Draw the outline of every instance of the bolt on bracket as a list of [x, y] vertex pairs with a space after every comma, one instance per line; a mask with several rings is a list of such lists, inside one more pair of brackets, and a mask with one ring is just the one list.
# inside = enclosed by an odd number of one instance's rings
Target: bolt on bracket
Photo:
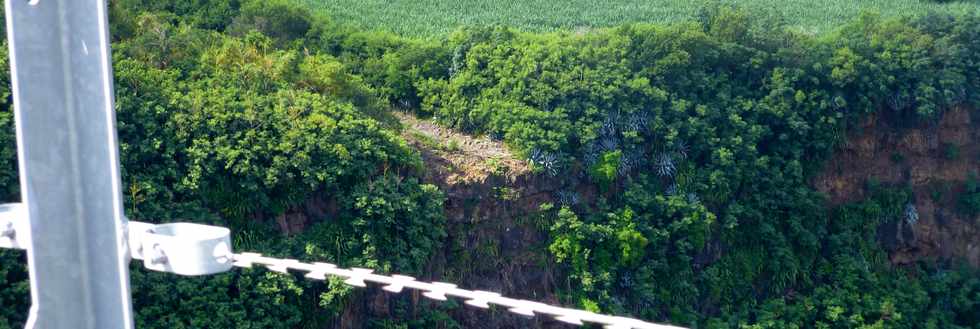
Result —
[[129, 221], [129, 233], [130, 253], [134, 259], [142, 259], [145, 267], [151, 270], [189, 276], [207, 275], [229, 271], [233, 265], [229, 228], [190, 223], [174, 223], [154, 225], [148, 223]]
[[9, 203], [5, 204], [0, 204], [0, 248], [21, 249], [26, 250], [30, 245], [30, 224], [26, 215], [25, 206], [21, 203]]

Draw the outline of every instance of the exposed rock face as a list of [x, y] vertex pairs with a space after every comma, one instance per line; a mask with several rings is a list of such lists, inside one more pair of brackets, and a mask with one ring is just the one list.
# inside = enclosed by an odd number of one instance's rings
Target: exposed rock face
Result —
[[974, 266], [980, 266], [980, 218], [971, 218], [956, 211], [956, 204], [967, 178], [980, 172], [980, 111], [958, 108], [946, 113], [938, 123], [914, 128], [897, 128], [887, 118], [873, 116], [863, 122], [845, 146], [829, 161], [823, 173], [814, 179], [813, 184], [818, 190], [826, 194], [833, 206], [866, 198], [865, 187], [870, 178], [884, 185], [911, 186], [914, 193], [915, 205], [920, 216], [918, 221], [912, 224], [902, 222], [885, 225], [879, 233], [882, 243], [890, 252], [891, 261], [895, 264], [907, 264], [920, 259], [965, 260]]
[[[558, 305], [553, 272], [548, 264], [547, 239], [543, 229], [535, 225], [534, 217], [543, 203], [555, 202], [552, 197], [561, 189], [561, 180], [547, 175], [534, 173], [525, 162], [512, 155], [502, 143], [484, 137], [478, 138], [458, 133], [406, 115], [398, 115], [405, 127], [403, 136], [421, 152], [426, 165], [425, 181], [438, 186], [446, 194], [445, 211], [449, 235], [446, 248], [430, 264], [434, 279], [454, 282], [465, 288], [498, 292], [510, 297], [524, 298]], [[548, 322], [543, 318], [529, 319], [504, 312], [491, 312], [466, 307], [458, 309], [455, 319], [465, 328], [566, 328], [566, 326]]]
[[[420, 280], [453, 282], [464, 288], [497, 292], [509, 297], [528, 299], [557, 305], [555, 274], [548, 259], [546, 227], [540, 227], [534, 220], [542, 204], [555, 203], [554, 196], [569, 180], [533, 172], [526, 162], [516, 157], [499, 141], [459, 133], [407, 114], [394, 113], [403, 126], [402, 136], [421, 153], [425, 164], [424, 181], [438, 186], [446, 195], [444, 206], [448, 235], [445, 248], [432, 259]], [[441, 303], [434, 303], [412, 290], [397, 295], [373, 287], [354, 292], [360, 296], [344, 307], [342, 315], [324, 328], [364, 328], [368, 318], [383, 319], [400, 316], [412, 318], [426, 309], [434, 308]], [[527, 318], [499, 310], [490, 311], [461, 306], [453, 311], [453, 318], [464, 328], [482, 329], [555, 328], [575, 328], [544, 317]], [[316, 219], [333, 217], [337, 211], [336, 201], [315, 196], [303, 204], [275, 218], [281, 232], [287, 235], [301, 232]], [[593, 190], [576, 191], [585, 196], [595, 195]], [[396, 310], [404, 310], [406, 304], [410, 314], [395, 314]]]
[[330, 199], [321, 194], [317, 194], [306, 200], [303, 204], [290, 208], [283, 214], [276, 217], [275, 220], [281, 232], [286, 235], [290, 235], [303, 232], [311, 224], [311, 219], [334, 218], [338, 212], [336, 200]]
[[[431, 264], [434, 272], [439, 273], [440, 279], [456, 283], [467, 288], [499, 292], [510, 297], [524, 298], [558, 305], [558, 300], [555, 294], [555, 278], [551, 268], [547, 248], [548, 237], [541, 228], [535, 226], [533, 218], [542, 203], [551, 202], [553, 191], [558, 188], [546, 179], [529, 174], [511, 179], [493, 175], [483, 182], [474, 182], [442, 187], [447, 194], [446, 211], [449, 235], [446, 249]], [[541, 319], [531, 320], [504, 312], [491, 313], [469, 308], [461, 308], [457, 319], [464, 328], [542, 328]]]

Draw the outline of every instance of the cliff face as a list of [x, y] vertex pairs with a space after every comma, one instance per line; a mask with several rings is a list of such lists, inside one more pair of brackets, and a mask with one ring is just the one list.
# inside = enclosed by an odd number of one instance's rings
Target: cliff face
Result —
[[880, 242], [889, 250], [892, 263], [898, 265], [911, 263], [921, 259], [952, 260], [964, 260], [975, 266], [980, 266], [980, 218], [965, 215], [957, 210], [957, 202], [969, 177], [980, 172], [980, 111], [958, 108], [946, 113], [937, 123], [915, 127], [897, 127], [892, 119], [874, 115], [864, 121], [852, 134], [842, 149], [826, 164], [826, 168], [813, 181], [813, 186], [827, 195], [831, 206], [864, 199], [866, 185], [871, 182], [892, 186], [909, 186], [914, 193], [914, 202], [919, 214], [919, 220], [911, 225], [903, 221], [880, 228], [879, 234]]
[[[547, 230], [538, 214], [542, 204], [556, 202], [554, 196], [563, 186], [561, 178], [533, 172], [524, 161], [517, 158], [501, 142], [459, 133], [407, 114], [393, 113], [402, 125], [402, 136], [421, 153], [425, 164], [423, 180], [440, 188], [445, 194], [444, 213], [446, 217], [448, 236], [443, 250], [432, 259], [420, 280], [452, 282], [466, 289], [494, 291], [509, 297], [522, 298], [560, 305], [556, 292], [555, 274], [550, 266]], [[433, 303], [415, 291], [399, 294], [391, 294], [376, 287], [355, 291], [360, 297], [352, 299], [336, 322], [327, 324], [325, 328], [365, 328], [369, 319], [414, 318], [428, 308], [444, 307], [444, 303]], [[574, 328], [542, 317], [528, 318], [497, 310], [493, 312], [467, 307], [457, 307], [449, 312], [463, 328]], [[287, 235], [301, 232], [317, 218], [332, 218], [337, 211], [336, 201], [324, 196], [317, 195], [276, 218], [280, 231]], [[586, 197], [595, 194], [587, 189], [578, 192]], [[407, 304], [409, 314], [395, 313], [405, 310]]]
[[[574, 180], [534, 172], [499, 142], [465, 135], [407, 115], [396, 114], [403, 126], [402, 136], [421, 152], [425, 165], [424, 181], [438, 186], [446, 195], [445, 209], [448, 236], [444, 250], [433, 258], [421, 279], [452, 282], [469, 289], [497, 291], [509, 296], [561, 305], [556, 292], [562, 283], [553, 268], [547, 248], [547, 225], [538, 214], [541, 204], [558, 203], [555, 196], [562, 191], [574, 189], [586, 204], [597, 193], [585, 184], [574, 186]], [[826, 195], [830, 207], [866, 199], [866, 187], [870, 182], [890, 186], [909, 186], [914, 193], [914, 203], [918, 210], [920, 220], [911, 224], [898, 220], [879, 228], [878, 238], [889, 252], [892, 264], [901, 265], [923, 259], [965, 261], [980, 267], [980, 218], [966, 216], [957, 210], [957, 201], [969, 177], [980, 172], [980, 113], [963, 108], [948, 111], [937, 123], [914, 127], [899, 127], [892, 118], [873, 116], [852, 129], [847, 141], [811, 182], [812, 186]], [[442, 304], [431, 303], [416, 293], [393, 295], [376, 288], [359, 291], [363, 298], [355, 298], [332, 328], [362, 328], [368, 318], [393, 318], [396, 304], [409, 305], [413, 313]], [[450, 312], [463, 328], [572, 328], [540, 317], [530, 319], [499, 311], [491, 312], [459, 306]], [[313, 200], [277, 219], [285, 233], [301, 231], [309, 218], [318, 218], [335, 210], [330, 201]]]
[[[449, 234], [446, 247], [431, 263], [429, 273], [433, 273], [433, 279], [457, 283], [461, 287], [499, 292], [507, 296], [558, 304], [555, 288], [555, 275], [548, 259], [546, 227], [540, 227], [537, 214], [541, 204], [554, 202], [553, 195], [562, 188], [559, 179], [533, 172], [524, 161], [511, 154], [500, 142], [458, 133], [407, 115], [398, 115], [404, 127], [403, 136], [420, 151], [426, 164], [424, 181], [438, 186], [446, 194], [445, 211]], [[529, 319], [504, 312], [492, 312], [464, 307], [456, 309], [455, 319], [465, 328], [566, 328], [554, 323], [544, 323], [545, 319]]]

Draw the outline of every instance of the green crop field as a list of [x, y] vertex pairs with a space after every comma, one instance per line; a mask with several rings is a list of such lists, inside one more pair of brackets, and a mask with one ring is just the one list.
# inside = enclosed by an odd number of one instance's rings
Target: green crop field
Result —
[[[705, 1], [699, 0], [300, 0], [338, 20], [369, 28], [378, 28], [412, 36], [442, 35], [460, 26], [477, 26], [500, 24], [531, 31], [572, 30], [611, 26], [631, 22], [668, 22], [692, 18]], [[805, 32], [816, 33], [830, 29], [857, 16], [863, 11], [873, 11], [888, 16], [913, 14], [931, 11], [964, 12], [980, 12], [980, 0], [968, 0], [939, 2], [927, 0], [744, 0], [740, 1], [723, 1], [745, 7], [760, 15], [780, 17], [792, 26]]]

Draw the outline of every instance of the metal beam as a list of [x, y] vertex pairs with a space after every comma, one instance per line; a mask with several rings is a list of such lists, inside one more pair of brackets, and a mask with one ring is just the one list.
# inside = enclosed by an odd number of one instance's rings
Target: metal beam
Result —
[[31, 282], [32, 307], [27, 327], [44, 329], [77, 328], [84, 329], [133, 328], [125, 228], [126, 222], [123, 212], [113, 97], [106, 0], [6, 0], [7, 24], [17, 135], [22, 200], [30, 220], [31, 240], [28, 254]]

